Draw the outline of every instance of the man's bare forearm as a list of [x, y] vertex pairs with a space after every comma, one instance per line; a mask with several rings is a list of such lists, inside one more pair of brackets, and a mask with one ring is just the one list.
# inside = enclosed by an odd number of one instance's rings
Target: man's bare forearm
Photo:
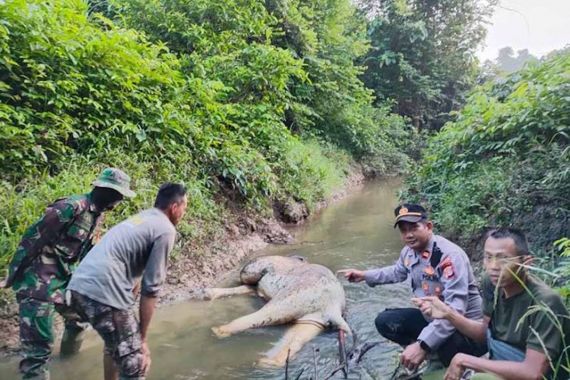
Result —
[[459, 364], [466, 368], [470, 368], [478, 372], [485, 372], [495, 374], [506, 380], [535, 380], [543, 378], [544, 370], [544, 363], [542, 366], [535, 363], [530, 363], [527, 359], [523, 362], [505, 361], [490, 360], [485, 358], [481, 358], [465, 354]]
[[140, 302], [140, 330], [143, 341], [146, 341], [148, 328], [154, 312], [158, 298], [159, 297], [151, 297], [143, 295]]
[[483, 321], [475, 320], [470, 319], [461, 314], [453, 309], [452, 308], [450, 312], [446, 317], [460, 333], [478, 342], [482, 343], [486, 341], [486, 332], [488, 324], [488, 318], [485, 316]]

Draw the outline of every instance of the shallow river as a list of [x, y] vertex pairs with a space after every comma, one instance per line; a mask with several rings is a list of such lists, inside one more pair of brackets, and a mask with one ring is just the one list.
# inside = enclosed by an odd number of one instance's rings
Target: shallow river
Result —
[[[150, 329], [150, 346], [152, 354], [152, 367], [148, 380], [193, 379], [285, 379], [285, 370], [261, 369], [254, 366], [261, 353], [270, 349], [284, 333], [286, 327], [263, 328], [220, 340], [213, 335], [210, 328], [254, 311], [263, 304], [260, 300], [248, 297], [235, 297], [214, 301], [190, 301], [162, 308], [156, 314]], [[270, 247], [257, 254], [264, 255], [272, 254], [289, 255], [295, 253], [305, 256], [309, 261], [324, 265], [334, 271], [347, 267], [368, 268], [394, 263], [401, 247], [398, 231], [393, 229], [393, 209], [396, 204], [397, 181], [368, 184], [360, 191], [329, 207], [313, 218], [310, 223], [293, 231], [298, 244]], [[360, 341], [380, 340], [373, 323], [376, 314], [385, 308], [409, 306], [410, 291], [407, 283], [370, 288], [364, 284], [350, 284], [342, 279], [347, 295], [347, 319]], [[316, 366], [318, 378], [323, 379], [338, 362], [337, 333], [323, 333], [311, 342], [292, 360], [289, 378], [294, 380], [303, 368], [301, 379], [314, 378]], [[81, 353], [70, 360], [55, 359], [52, 364], [52, 380], [102, 380], [102, 342], [92, 331]], [[398, 347], [389, 343], [383, 343], [367, 353], [360, 366], [352, 370], [349, 379], [388, 379], [395, 368]], [[17, 359], [0, 362], [0, 379], [17, 379]], [[227, 279], [221, 284], [230, 283]]]

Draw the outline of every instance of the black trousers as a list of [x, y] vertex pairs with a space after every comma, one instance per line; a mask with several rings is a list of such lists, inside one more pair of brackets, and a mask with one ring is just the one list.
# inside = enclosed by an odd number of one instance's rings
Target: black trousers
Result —
[[[375, 320], [375, 324], [378, 331], [382, 336], [405, 347], [406, 346], [415, 342], [422, 331], [428, 324], [419, 309], [413, 308], [400, 308], [396, 309], [387, 309], [379, 314]], [[485, 344], [478, 343], [456, 331], [436, 350], [441, 361], [445, 366], [449, 365], [453, 357], [458, 353], [464, 353], [476, 356], [480, 356], [487, 352], [487, 348]]]

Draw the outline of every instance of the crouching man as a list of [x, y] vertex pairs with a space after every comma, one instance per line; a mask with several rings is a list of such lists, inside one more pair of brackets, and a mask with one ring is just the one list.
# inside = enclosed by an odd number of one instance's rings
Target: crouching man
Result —
[[[482, 318], [481, 299], [467, 255], [459, 246], [444, 238], [433, 233], [433, 224], [424, 208], [416, 204], [405, 204], [395, 209], [395, 227], [399, 228], [401, 239], [405, 245], [395, 265], [382, 268], [363, 271], [354, 269], [340, 270], [351, 283], [364, 281], [370, 286], [401, 282], [411, 277], [412, 292], [417, 297], [432, 296], [442, 300], [459, 314], [475, 319]], [[436, 353], [443, 364], [448, 365], [457, 352], [479, 355], [485, 354], [485, 347], [459, 332], [450, 322], [443, 320], [432, 320], [416, 308], [385, 309], [378, 315], [375, 321], [377, 329], [381, 335], [405, 347], [401, 357], [401, 364], [409, 370], [419, 374], [422, 370], [419, 366], [429, 358], [431, 353]]]
[[487, 235], [484, 246], [484, 264], [486, 275], [483, 281], [483, 307], [484, 317], [482, 321], [468, 319], [433, 296], [413, 299], [423, 312], [433, 318], [450, 321], [459, 331], [477, 341], [487, 343], [490, 355], [489, 359], [458, 353], [453, 359], [445, 375], [445, 380], [458, 380], [468, 368], [479, 372], [471, 379], [503, 379], [507, 380], [544, 379], [568, 380], [568, 373], [562, 369], [569, 366], [568, 351], [564, 352], [565, 348], [570, 342], [570, 317], [561, 297], [540, 280], [530, 275], [525, 267], [531, 260], [525, 235], [519, 230], [508, 228], [501, 228], [490, 231]]
[[[184, 215], [187, 205], [186, 189], [180, 184], [167, 183], [161, 186], [155, 201], [154, 208], [146, 210], [126, 220], [109, 230], [81, 263], [70, 281], [66, 295], [73, 309], [90, 323], [103, 339], [105, 344], [104, 358], [105, 380], [116, 379], [119, 374], [121, 379], [144, 379], [150, 367], [150, 353], [147, 342], [147, 332], [157, 301], [158, 293], [166, 277], [168, 256], [174, 245], [176, 232], [175, 227]], [[133, 306], [135, 302], [133, 291], [141, 275], [140, 323], [135, 317]]]

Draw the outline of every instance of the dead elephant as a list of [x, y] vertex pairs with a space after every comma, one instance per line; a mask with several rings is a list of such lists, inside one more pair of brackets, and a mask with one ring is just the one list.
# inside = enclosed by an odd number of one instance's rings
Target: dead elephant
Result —
[[214, 288], [206, 289], [206, 297], [212, 299], [235, 295], [256, 294], [268, 301], [260, 310], [234, 320], [227, 324], [212, 329], [218, 337], [225, 337], [252, 328], [290, 323], [294, 323], [276, 347], [268, 352], [260, 361], [261, 365], [284, 366], [288, 353], [292, 357], [308, 342], [326, 328], [340, 329], [350, 334], [350, 328], [342, 316], [345, 305], [345, 295], [343, 287], [333, 273], [324, 266], [309, 263], [301, 257], [266, 256], [254, 259], [245, 265], [240, 272], [240, 280], [243, 285], [233, 288]]

